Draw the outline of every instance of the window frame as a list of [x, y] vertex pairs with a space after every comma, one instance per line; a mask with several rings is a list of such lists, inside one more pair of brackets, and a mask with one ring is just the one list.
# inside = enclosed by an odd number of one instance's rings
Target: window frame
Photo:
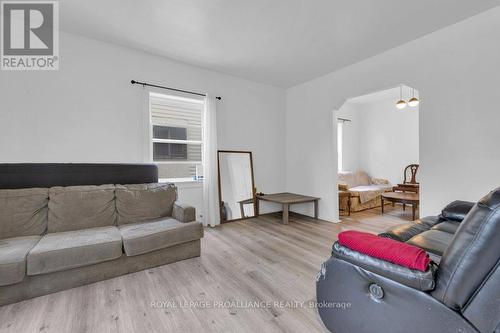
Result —
[[[148, 135], [147, 137], [149, 150], [148, 155], [148, 162], [158, 165], [191, 165], [196, 168], [199, 166], [203, 166], [203, 154], [204, 122], [203, 112], [201, 115], [201, 126], [187, 125], [183, 126], [175, 124], [162, 125], [169, 127], [174, 127], [193, 128], [200, 129], [201, 133], [201, 140], [189, 140], [167, 139], [162, 139], [154, 138], [153, 126], [162, 126], [153, 122], [152, 103], [153, 98], [166, 98], [174, 100], [186, 101], [204, 105], [206, 100], [202, 99], [192, 98], [185, 97], [153, 91], [148, 91], [147, 96], [147, 101]], [[154, 143], [169, 143], [191, 145], [199, 145], [201, 150], [201, 156], [200, 160], [174, 160], [154, 161]], [[203, 178], [198, 178], [194, 177], [189, 177], [167, 178], [162, 178], [158, 181], [169, 182], [185, 182], [189, 180], [195, 182], [203, 181]]]
[[342, 172], [343, 170], [343, 138], [344, 126], [344, 122], [340, 120], [338, 120], [337, 125], [337, 164], [338, 172]]

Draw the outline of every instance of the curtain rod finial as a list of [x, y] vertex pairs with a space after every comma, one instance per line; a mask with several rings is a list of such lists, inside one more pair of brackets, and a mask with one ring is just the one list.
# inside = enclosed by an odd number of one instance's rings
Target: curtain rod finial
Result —
[[219, 96], [216, 97], [217, 100], [221, 100], [222, 98]]
[[137, 82], [135, 80], [131, 80], [131, 84], [135, 84]]

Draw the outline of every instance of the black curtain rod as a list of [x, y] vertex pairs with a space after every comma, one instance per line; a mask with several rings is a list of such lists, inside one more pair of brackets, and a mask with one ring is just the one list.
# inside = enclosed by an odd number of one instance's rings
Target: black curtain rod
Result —
[[[174, 91], [191, 94], [201, 96], [206, 97], [206, 94], [199, 93], [190, 91], [172, 88], [164, 86], [157, 85], [144, 82], [134, 81], [136, 80], [131, 80], [131, 84], [135, 84], [142, 85], [143, 87], [147, 86]], [[221, 100], [221, 98], [222, 97], [219, 96], [215, 97], [217, 100]]]
[[343, 122], [351, 122], [351, 120], [350, 119], [342, 118], [336, 118], [339, 120]]

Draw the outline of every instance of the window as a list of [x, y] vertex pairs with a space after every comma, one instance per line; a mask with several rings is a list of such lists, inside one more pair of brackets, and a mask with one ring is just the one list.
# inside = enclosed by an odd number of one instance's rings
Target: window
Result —
[[158, 165], [159, 174], [159, 178], [172, 180], [189, 179], [197, 180], [203, 178], [202, 161], [202, 145], [203, 129], [202, 118], [204, 106], [204, 100], [186, 98], [154, 93], [150, 93], [149, 100], [151, 123], [151, 160]]
[[343, 121], [338, 121], [337, 128], [337, 142], [338, 162], [338, 172], [344, 171], [343, 170]]

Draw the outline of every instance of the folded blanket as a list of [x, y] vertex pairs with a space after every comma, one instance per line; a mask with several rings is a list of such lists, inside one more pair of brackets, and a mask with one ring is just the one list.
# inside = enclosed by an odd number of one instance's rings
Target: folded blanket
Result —
[[385, 185], [380, 185], [358, 186], [350, 188], [349, 189], [350, 193], [355, 193], [359, 196], [361, 205], [367, 202], [377, 198], [378, 197], [383, 193], [390, 191], [392, 187], [393, 186], [384, 184]]
[[356, 231], [346, 231], [340, 233], [338, 236], [338, 240], [339, 244], [361, 253], [402, 266], [421, 271], [426, 271], [430, 261], [429, 255], [421, 248], [386, 238], [376, 236], [372, 234]]

